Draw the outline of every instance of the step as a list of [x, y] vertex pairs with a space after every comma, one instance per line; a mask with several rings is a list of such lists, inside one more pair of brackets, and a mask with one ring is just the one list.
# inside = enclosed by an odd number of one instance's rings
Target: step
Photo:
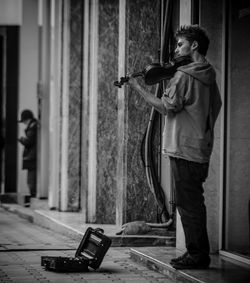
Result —
[[241, 263], [235, 260], [216, 254], [211, 255], [211, 264], [209, 269], [199, 270], [177, 270], [172, 267], [169, 263], [171, 259], [179, 256], [184, 252], [172, 247], [140, 247], [136, 248], [130, 248], [130, 256], [133, 260], [142, 264], [155, 271], [157, 271], [162, 274], [176, 282], [195, 283], [199, 283], [203, 282], [210, 283], [250, 283], [250, 266], [246, 264]]
[[[153, 246], [157, 246], [174, 247], [176, 239], [175, 236], [175, 231], [166, 231], [164, 236], [162, 230], [160, 235], [155, 234], [147, 235], [149, 234], [141, 235], [115, 235], [121, 228], [115, 225], [103, 224], [84, 223], [82, 220], [82, 216], [80, 212], [60, 212], [55, 210], [39, 209], [34, 210], [30, 208], [23, 207], [19, 205], [15, 204], [1, 204], [2, 207], [11, 212], [15, 213], [21, 217], [26, 219], [29, 221], [46, 228], [52, 230], [70, 237], [78, 241], [80, 241], [88, 227], [97, 228], [102, 228], [107, 236], [109, 236], [112, 240], [112, 247], [132, 247]], [[37, 203], [36, 205], [32, 205], [33, 207], [37, 207]]]

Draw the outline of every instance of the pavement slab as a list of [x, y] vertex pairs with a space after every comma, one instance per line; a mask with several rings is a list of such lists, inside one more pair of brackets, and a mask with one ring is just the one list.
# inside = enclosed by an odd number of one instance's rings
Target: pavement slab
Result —
[[[141, 237], [128, 236], [123, 239], [114, 235], [117, 227], [109, 227], [105, 225], [98, 225], [93, 227], [100, 227], [109, 232], [112, 239], [115, 243], [108, 251], [100, 268], [96, 271], [92, 270], [84, 273], [55, 273], [44, 270], [41, 266], [41, 256], [73, 256], [85, 231], [89, 226], [86, 224], [80, 226], [81, 218], [80, 214], [43, 211], [39, 211], [33, 212], [26, 208], [24, 209], [17, 205], [0, 206], [0, 282], [57, 282], [61, 283], [66, 282], [121, 282], [133, 282], [137, 283], [144, 282], [149, 282], [154, 283], [159, 282], [172, 283], [170, 282], [201, 283], [250, 283], [250, 264], [227, 257], [222, 254], [213, 254], [211, 266], [208, 270], [175, 270], [169, 263], [171, 258], [177, 257], [184, 252], [165, 244], [160, 246], [151, 243], [158, 239], [148, 239]], [[11, 273], [13, 268], [17, 271]], [[39, 215], [38, 219], [34, 214]], [[131, 247], [131, 243], [136, 245]]]
[[43, 200], [36, 200], [36, 204], [30, 208], [23, 207], [17, 204], [1, 204], [3, 208], [18, 215], [23, 218], [38, 225], [75, 239], [80, 241], [89, 226], [93, 228], [101, 228], [104, 230], [106, 235], [112, 239], [112, 246], [124, 247], [135, 246], [175, 246], [175, 232], [171, 229], [161, 229], [153, 228], [148, 234], [138, 235], [117, 235], [116, 233], [122, 230], [120, 226], [109, 224], [92, 224], [82, 222], [83, 215], [79, 212], [62, 212], [54, 210], [42, 209], [43, 205], [36, 205]]
[[45, 270], [41, 265], [41, 256], [64, 256], [73, 257], [80, 242], [74, 236], [70, 237], [54, 231], [40, 227], [28, 221], [30, 219], [21, 218], [17, 215], [0, 208], [0, 282], [33, 283], [39, 282], [42, 283], [69, 283], [73, 282], [98, 283], [108, 283], [112, 282], [123, 283], [156, 283], [160, 282], [171, 283], [173, 282], [157, 272], [153, 272], [130, 259], [130, 249], [126, 247], [111, 247], [108, 251], [99, 269], [95, 270], [89, 269], [89, 272], [58, 273]]

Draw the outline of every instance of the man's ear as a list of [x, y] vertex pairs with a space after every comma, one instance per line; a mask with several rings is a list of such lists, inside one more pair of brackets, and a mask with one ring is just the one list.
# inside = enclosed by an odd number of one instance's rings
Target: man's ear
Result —
[[197, 41], [193, 41], [191, 47], [191, 48], [194, 52], [196, 49], [196, 52], [199, 46], [198, 42]]

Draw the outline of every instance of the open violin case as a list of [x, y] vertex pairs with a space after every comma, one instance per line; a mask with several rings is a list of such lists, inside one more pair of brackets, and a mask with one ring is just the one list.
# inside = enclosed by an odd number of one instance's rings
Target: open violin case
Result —
[[111, 239], [105, 235], [103, 229], [98, 228], [96, 229], [89, 227], [86, 231], [77, 249], [74, 257], [47, 256], [41, 256], [41, 265], [47, 270], [58, 272], [85, 272], [89, 270], [88, 267], [90, 267], [95, 270], [99, 268], [106, 253], [111, 245]]

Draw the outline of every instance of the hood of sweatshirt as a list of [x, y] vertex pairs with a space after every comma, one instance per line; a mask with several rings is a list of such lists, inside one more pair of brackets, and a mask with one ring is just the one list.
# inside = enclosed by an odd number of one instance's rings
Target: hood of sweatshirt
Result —
[[192, 63], [179, 67], [177, 70], [185, 73], [191, 76], [200, 81], [204, 84], [209, 85], [213, 84], [215, 82], [216, 74], [214, 68], [209, 63], [193, 62]]

